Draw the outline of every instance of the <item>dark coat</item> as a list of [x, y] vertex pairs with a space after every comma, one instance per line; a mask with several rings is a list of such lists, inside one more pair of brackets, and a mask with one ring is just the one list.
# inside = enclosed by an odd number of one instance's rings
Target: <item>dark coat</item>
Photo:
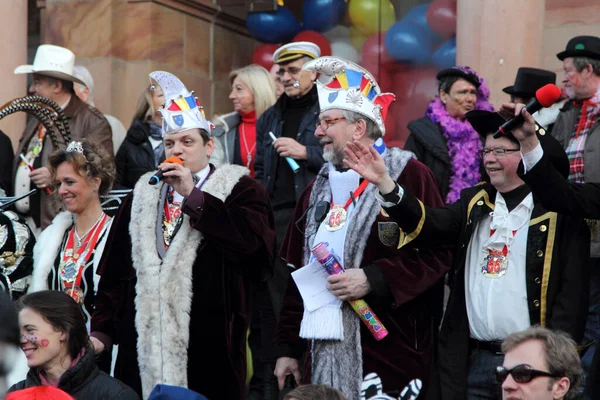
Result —
[[[273, 141], [268, 132], [272, 132], [277, 138], [282, 136], [284, 120], [282, 114], [290, 98], [284, 93], [273, 106], [266, 110], [257, 121], [256, 134], [257, 138], [256, 157], [254, 165], [255, 171], [255, 178], [266, 187], [270, 196], [273, 192], [276, 178], [276, 171], [279, 155], [273, 146]], [[324, 162], [322, 154], [323, 150], [318, 138], [314, 137], [315, 125], [318, 121], [319, 105], [318, 100], [306, 113], [300, 124], [295, 140], [306, 147], [308, 156], [306, 160], [296, 160], [300, 167], [299, 171], [294, 174], [294, 184], [297, 201], [306, 187], [319, 171]]]
[[[94, 352], [92, 348], [88, 345], [86, 352], [76, 365], [69, 369], [61, 376], [58, 387], [60, 389], [72, 396], [77, 400], [139, 400], [139, 396], [129, 387], [120, 381], [99, 370], [96, 364]], [[9, 392], [42, 385], [38, 369], [30, 369], [25, 380], [17, 383], [10, 388]]]
[[[187, 375], [187, 387], [212, 399], [243, 399], [245, 394], [246, 362], [246, 337], [250, 320], [255, 284], [269, 272], [275, 245], [274, 222], [267, 194], [263, 186], [248, 176], [242, 176], [223, 201], [204, 191], [211, 185], [227, 179], [216, 175], [222, 169], [248, 169], [228, 165], [220, 168], [209, 177], [202, 191], [195, 189], [182, 206], [182, 213], [189, 217], [189, 227], [180, 228], [169, 250], [174, 249], [176, 240], [194, 231], [201, 232], [201, 242], [182, 243], [189, 248], [177, 254], [177, 262], [170, 262], [169, 251], [159, 262], [159, 266], [134, 264], [132, 258], [143, 256], [137, 252], [135, 243], [141, 241], [142, 251], [154, 260], [157, 252], [155, 221], [149, 214], [148, 231], [134, 232], [133, 246], [130, 231], [136, 210], [132, 207], [138, 187], [124, 201], [114, 221], [98, 271], [101, 276], [91, 328], [92, 335], [106, 343], [111, 341], [120, 345], [114, 374], [141, 394], [142, 386], [138, 361], [144, 360], [164, 365], [160, 360], [172, 360], [172, 354], [187, 354], [187, 370], [168, 371], [161, 374]], [[190, 275], [173, 275], [171, 281], [160, 279], [169, 269], [176, 270], [185, 263], [191, 267]], [[138, 349], [148, 349], [156, 340], [163, 344], [154, 354], [138, 353]], [[148, 197], [140, 209], [162, 205], [159, 198]], [[182, 310], [184, 297], [190, 302], [188, 326], [178, 323], [188, 318], [186, 311]], [[152, 267], [160, 270], [156, 280], [142, 273]], [[152, 301], [137, 302], [136, 297], [149, 291]], [[183, 345], [180, 332], [189, 329], [189, 345]], [[175, 340], [162, 340], [164, 327]], [[191, 279], [191, 283], [186, 290], [177, 282], [187, 282]], [[182, 386], [175, 382], [166, 381], [162, 383]], [[158, 312], [162, 308], [170, 310], [166, 313]], [[167, 324], [173, 315], [176, 319]]]
[[[101, 112], [95, 108], [80, 100], [74, 93], [64, 111], [69, 123], [72, 141], [81, 141], [84, 137], [103, 148], [112, 158], [113, 151], [112, 133], [109, 123]], [[30, 213], [36, 224], [43, 229], [47, 227], [61, 210], [62, 206], [59, 196], [55, 194], [50, 196], [43, 191], [39, 191], [30, 197]], [[38, 131], [39, 121], [32, 117], [28, 122], [24, 132], [20, 139], [13, 163], [12, 176], [15, 177], [17, 168], [21, 160], [18, 155], [26, 152], [30, 140]], [[47, 165], [48, 157], [54, 150], [50, 137], [45, 135], [43, 149], [40, 156], [34, 162], [35, 169]], [[63, 143], [59, 136], [60, 147], [65, 149], [68, 144]], [[31, 181], [31, 189], [36, 188], [35, 184]]]
[[[379, 205], [372, 212], [378, 215], [371, 227], [360, 267], [364, 270], [373, 290], [364, 298], [390, 333], [382, 341], [376, 341], [362, 323], [360, 335], [363, 357], [363, 376], [374, 371], [380, 376], [386, 391], [402, 390], [412, 378], [420, 378], [425, 389], [429, 384], [428, 378], [433, 356], [434, 330], [433, 313], [438, 306], [440, 286], [444, 276], [449, 269], [451, 257], [446, 250], [431, 250], [397, 249], [397, 238], [391, 240], [385, 232], [397, 232], [397, 228], [385, 230], [395, 225]], [[289, 357], [300, 359], [304, 356], [304, 363], [301, 367], [303, 383], [311, 383], [311, 361], [310, 342], [298, 337], [303, 313], [303, 302], [295, 283], [290, 278], [276, 338], [276, 357]], [[288, 262], [300, 269], [303, 265], [303, 245], [305, 238], [303, 217], [309, 203], [312, 187], [312, 182], [307, 188], [297, 205], [292, 220], [301, 223], [291, 223], [279, 254]], [[427, 204], [434, 206], [443, 205], [435, 186], [435, 181], [430, 171], [418, 161], [410, 159], [397, 181], [407, 185]]]
[[[155, 157], [152, 146], [148, 139], [150, 135], [150, 127], [148, 123], [139, 120], [135, 120], [129, 130], [115, 157], [116, 169], [115, 189], [132, 189], [143, 174], [156, 169]], [[158, 162], [164, 161], [164, 154]]]
[[[456, 248], [451, 280], [452, 288], [440, 334], [439, 345], [439, 377], [441, 390], [439, 398], [446, 400], [452, 399], [463, 400], [465, 396], [469, 364], [468, 356], [470, 331], [465, 299], [465, 263], [470, 240], [479, 221], [493, 211], [496, 191], [489, 183], [462, 190], [460, 201], [440, 209], [423, 208], [419, 201], [405, 189], [403, 200], [398, 205], [386, 210], [399, 224], [411, 246], [432, 247], [451, 244]], [[534, 205], [529, 226], [526, 256], [526, 282], [530, 321], [532, 325], [537, 324], [553, 329], [559, 329], [569, 333], [577, 343], [582, 339], [588, 307], [589, 287], [589, 273], [587, 261], [589, 257], [589, 231], [583, 220], [563, 216], [546, 210], [534, 196]]]

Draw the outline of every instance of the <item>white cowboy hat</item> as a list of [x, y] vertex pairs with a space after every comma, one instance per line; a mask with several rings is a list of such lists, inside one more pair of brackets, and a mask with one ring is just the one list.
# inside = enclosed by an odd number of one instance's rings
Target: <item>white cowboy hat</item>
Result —
[[83, 81], [73, 76], [73, 70], [75, 59], [74, 53], [69, 49], [55, 45], [43, 44], [38, 47], [34, 60], [33, 65], [21, 65], [14, 69], [14, 74], [23, 74], [34, 73], [64, 80], [76, 82], [85, 85]]

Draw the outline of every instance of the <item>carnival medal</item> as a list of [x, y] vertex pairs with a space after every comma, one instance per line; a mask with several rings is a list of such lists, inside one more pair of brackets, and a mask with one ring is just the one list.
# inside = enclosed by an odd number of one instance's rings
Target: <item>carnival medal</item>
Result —
[[347, 212], [345, 207], [341, 205], [337, 205], [332, 208], [329, 212], [326, 218], [326, 223], [325, 228], [329, 231], [336, 231], [342, 228], [345, 223], [347, 219]]
[[482, 274], [487, 278], [491, 278], [494, 279], [502, 277], [505, 274], [508, 267], [508, 260], [506, 252], [506, 249], [500, 251], [494, 250], [489, 250], [489, 254], [484, 257], [483, 264], [481, 270]]
[[82, 305], [84, 301], [84, 294], [82, 289], [78, 286], [73, 286], [71, 287], [66, 287], [64, 288], [64, 292], [71, 297], [80, 305]]
[[77, 264], [70, 258], [68, 261], [60, 266], [60, 270], [61, 278], [64, 282], [70, 283], [74, 282], [79, 272], [79, 268]]

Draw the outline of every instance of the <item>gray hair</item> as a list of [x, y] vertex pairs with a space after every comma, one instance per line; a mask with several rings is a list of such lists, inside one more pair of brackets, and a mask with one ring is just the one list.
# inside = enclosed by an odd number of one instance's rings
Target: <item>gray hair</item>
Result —
[[580, 72], [586, 67], [591, 64], [593, 72], [596, 76], [600, 76], [600, 60], [598, 60], [586, 57], [573, 57], [573, 61], [574, 65], [578, 72]]
[[567, 333], [556, 330], [552, 330], [536, 325], [519, 332], [512, 333], [506, 338], [502, 344], [502, 352], [506, 354], [508, 352], [527, 341], [536, 340], [540, 341], [544, 347], [545, 359], [550, 373], [556, 376], [569, 378], [570, 386], [569, 390], [565, 396], [566, 400], [577, 398], [578, 391], [583, 379], [583, 368], [577, 350], [577, 346], [575, 342]]
[[89, 71], [86, 67], [79, 65], [73, 66], [73, 76], [79, 79], [85, 83], [85, 85], [81, 85], [80, 83], [76, 83], [82, 90], [82, 86], [87, 87], [89, 91], [89, 95], [88, 102], [93, 105], [94, 83], [94, 79]]
[[377, 140], [383, 136], [381, 131], [379, 127], [375, 122], [363, 115], [353, 111], [346, 110], [342, 110], [342, 114], [348, 123], [354, 123], [361, 119], [365, 121], [366, 125], [366, 134], [370, 139]]

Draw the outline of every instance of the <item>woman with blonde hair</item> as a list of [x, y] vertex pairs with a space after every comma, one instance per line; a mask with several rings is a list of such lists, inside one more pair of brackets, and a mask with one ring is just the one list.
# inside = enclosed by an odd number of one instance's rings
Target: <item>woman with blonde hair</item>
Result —
[[164, 95], [159, 85], [149, 85], [142, 93], [131, 125], [124, 140], [116, 154], [115, 160], [117, 172], [115, 183], [115, 189], [132, 189], [141, 176], [147, 172], [154, 170], [165, 158], [165, 154], [162, 139], [162, 117], [158, 110], [164, 101]]
[[215, 140], [217, 149], [211, 158], [211, 163], [217, 166], [224, 163], [241, 165], [250, 169], [252, 177], [254, 174], [254, 167], [253, 163], [256, 150], [256, 122], [261, 114], [276, 103], [276, 86], [271, 74], [263, 67], [254, 64], [232, 71], [228, 77], [232, 88], [229, 98], [233, 101], [234, 112], [216, 118], [213, 122], [215, 126], [211, 133]]

